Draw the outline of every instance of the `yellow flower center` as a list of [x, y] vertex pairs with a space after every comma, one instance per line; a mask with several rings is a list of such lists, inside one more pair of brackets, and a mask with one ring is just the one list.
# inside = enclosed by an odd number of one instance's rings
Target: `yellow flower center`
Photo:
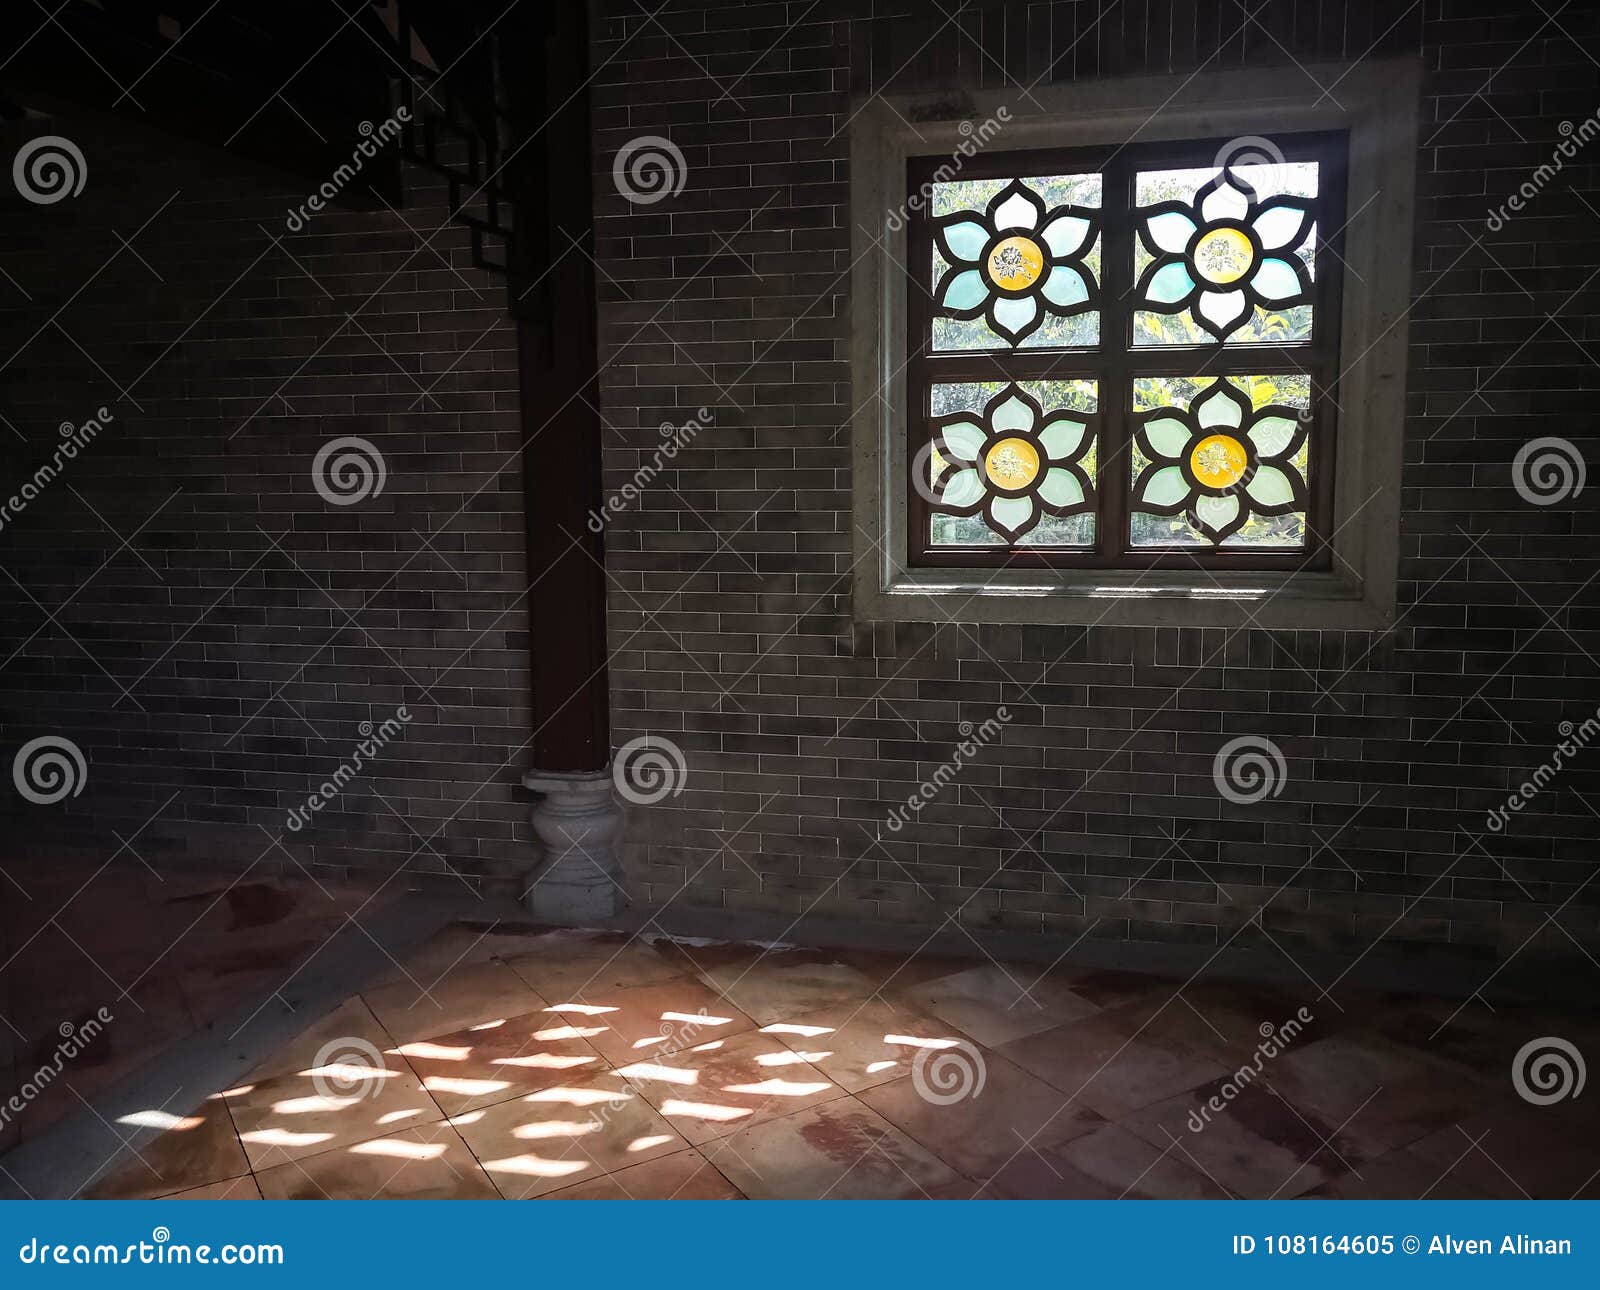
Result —
[[1237, 483], [1244, 474], [1248, 464], [1248, 456], [1244, 447], [1236, 438], [1225, 434], [1212, 434], [1196, 445], [1191, 454], [1190, 463], [1195, 477], [1204, 485], [1211, 488], [1225, 488]]
[[1043, 251], [1033, 239], [1018, 234], [1003, 239], [991, 252], [988, 261], [988, 274], [994, 285], [1007, 290], [1020, 290], [1031, 286], [1042, 272], [1044, 261]]
[[1197, 271], [1209, 282], [1219, 285], [1231, 284], [1247, 275], [1254, 266], [1255, 252], [1250, 240], [1240, 228], [1220, 227], [1204, 235], [1195, 246], [1194, 255]]
[[1010, 437], [997, 442], [986, 455], [984, 466], [988, 478], [996, 487], [1012, 490], [1024, 488], [1033, 482], [1039, 471], [1040, 461], [1037, 449], [1026, 440], [1018, 437]]

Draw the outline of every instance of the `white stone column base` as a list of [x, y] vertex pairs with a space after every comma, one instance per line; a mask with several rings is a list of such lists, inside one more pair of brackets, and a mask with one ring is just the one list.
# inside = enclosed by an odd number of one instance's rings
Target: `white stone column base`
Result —
[[615, 847], [624, 816], [614, 794], [610, 769], [599, 772], [575, 773], [525, 772], [523, 786], [542, 795], [532, 810], [532, 826], [543, 847], [543, 857], [522, 897], [524, 906], [540, 920], [568, 924], [592, 923], [618, 915], [626, 905], [621, 862]]

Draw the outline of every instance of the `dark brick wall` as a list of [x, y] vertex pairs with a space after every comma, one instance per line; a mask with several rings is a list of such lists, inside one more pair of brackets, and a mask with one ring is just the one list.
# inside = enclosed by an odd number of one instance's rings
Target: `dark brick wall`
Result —
[[[1551, 156], [1561, 128], [1600, 109], [1600, 25], [1595, 10], [1481, 2], [1025, 3], [675, 3], [654, 19], [626, 0], [606, 0], [594, 53], [608, 481], [620, 489], [660, 443], [658, 427], [710, 411], [713, 421], [608, 529], [616, 742], [647, 731], [678, 742], [689, 765], [683, 794], [631, 817], [630, 881], [641, 900], [1057, 934], [1260, 947], [1450, 943], [1474, 954], [1571, 953], [1600, 942], [1594, 838], [1600, 793], [1592, 754], [1567, 770], [1499, 835], [1484, 818], [1600, 700], [1596, 487], [1549, 509], [1527, 505], [1511, 487], [1512, 455], [1530, 438], [1559, 434], [1595, 461], [1600, 256], [1599, 140], [1499, 232], [1485, 236], [1486, 215]], [[1419, 54], [1426, 71], [1414, 265], [1399, 625], [1388, 633], [853, 626], [850, 611], [849, 339], [848, 122], [858, 96], [1368, 56]], [[1217, 748], [1239, 734], [1269, 735], [1289, 758], [1283, 795], [1248, 808], [1221, 801], [1211, 779]], [[668, 135], [688, 162], [684, 191], [650, 205], [629, 205], [611, 183], [612, 156], [639, 135]], [[1002, 703], [1014, 719], [908, 829], [885, 831], [886, 813], [949, 756], [961, 721], [980, 723]]]
[[[47, 207], [23, 202], [8, 181], [0, 198], [0, 376], [5, 497], [50, 458], [62, 421], [78, 425], [103, 405], [114, 419], [0, 535], [0, 727], [9, 854], [47, 859], [68, 845], [97, 862], [283, 866], [384, 868], [447, 885], [527, 868], [532, 861], [521, 751], [530, 732], [522, 593], [526, 584], [514, 347], [501, 285], [471, 266], [466, 234], [448, 221], [444, 190], [417, 171], [401, 212], [330, 210], [289, 236], [285, 221], [313, 187], [129, 125], [84, 115], [28, 121], [4, 132], [4, 156], [40, 133], [71, 138], [88, 162], [83, 194]], [[9, 783], [16, 747], [42, 734], [74, 740], [89, 764], [82, 793], [51, 807], [23, 803]], [[313, 487], [313, 459], [328, 440], [359, 435], [380, 449], [389, 475], [382, 492], [351, 506], [330, 505]], [[288, 831], [286, 816], [357, 750], [364, 722], [378, 727], [404, 704], [411, 720], [306, 829]]]

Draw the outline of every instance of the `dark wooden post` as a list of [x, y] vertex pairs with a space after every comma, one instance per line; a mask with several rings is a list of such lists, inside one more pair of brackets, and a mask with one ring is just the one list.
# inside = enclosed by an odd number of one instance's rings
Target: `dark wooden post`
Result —
[[587, 518], [603, 511], [592, 159], [587, 83], [590, 64], [585, 0], [552, 0], [544, 5], [517, 6], [504, 20], [517, 26], [501, 41], [503, 83], [512, 117], [514, 158], [505, 170], [514, 213], [508, 264], [509, 307], [517, 320], [529, 580], [527, 612], [532, 684], [532, 765], [523, 782], [541, 795], [532, 819], [546, 856], [531, 876], [525, 902], [537, 913], [558, 921], [594, 920], [621, 910], [621, 870], [612, 844], [622, 819], [611, 790], [603, 541]]

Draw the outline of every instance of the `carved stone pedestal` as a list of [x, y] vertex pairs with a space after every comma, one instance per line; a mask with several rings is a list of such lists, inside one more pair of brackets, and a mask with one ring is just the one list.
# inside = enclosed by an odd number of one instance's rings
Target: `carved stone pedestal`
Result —
[[524, 904], [539, 920], [570, 925], [595, 922], [619, 914], [627, 903], [621, 883], [623, 870], [615, 847], [622, 823], [622, 811], [613, 794], [612, 775], [607, 771], [574, 773], [528, 772], [523, 777], [524, 786], [542, 795], [532, 811], [532, 826], [543, 847], [543, 856], [523, 896]]

